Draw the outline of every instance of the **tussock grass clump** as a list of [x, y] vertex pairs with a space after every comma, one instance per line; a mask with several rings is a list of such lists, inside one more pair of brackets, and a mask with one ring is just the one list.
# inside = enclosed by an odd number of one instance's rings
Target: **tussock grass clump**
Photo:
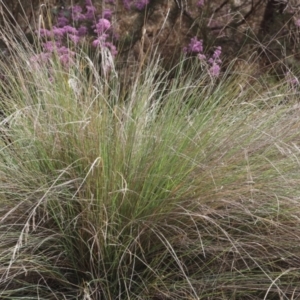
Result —
[[287, 96], [281, 93], [271, 99], [269, 91], [276, 94], [276, 87], [268, 91], [244, 85], [242, 75], [211, 83], [204, 73], [199, 79], [180, 71], [170, 82], [164, 74], [159, 75], [159, 59], [138, 72], [134, 83], [127, 87], [126, 99], [121, 97], [121, 79], [113, 68], [106, 78], [99, 76], [96, 64], [82, 54], [71, 69], [66, 71], [54, 61], [51, 67], [30, 65], [30, 52], [21, 49], [11, 59], [11, 67], [1, 66], [6, 71], [1, 91], [1, 104], [4, 115], [1, 125], [3, 137], [0, 142], [0, 237], [0, 299], [296, 299], [299, 294], [300, 262], [299, 157], [299, 114], [290, 95], [291, 104], [277, 105]]

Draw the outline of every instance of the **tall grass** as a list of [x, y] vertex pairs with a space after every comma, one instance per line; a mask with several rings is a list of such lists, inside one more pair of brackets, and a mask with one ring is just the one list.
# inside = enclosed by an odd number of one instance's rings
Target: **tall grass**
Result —
[[[288, 95], [285, 86], [267, 88], [259, 83], [247, 86], [247, 77], [238, 74], [213, 83], [205, 73], [195, 78], [196, 67], [187, 74], [180, 66], [173, 80], [159, 70], [159, 58], [135, 74], [134, 80], [125, 93], [121, 91], [122, 79], [115, 69], [105, 78], [99, 75], [98, 65], [83, 54], [77, 57], [76, 65], [67, 72], [53, 60], [51, 67], [29, 65], [31, 51], [14, 43], [15, 50], [9, 65], [2, 63], [1, 68], [6, 72], [0, 93], [3, 118], [1, 123], [2, 137], [0, 144], [0, 299], [295, 299], [299, 298], [300, 263], [299, 150], [299, 108], [295, 106], [297, 94]], [[287, 97], [288, 103], [280, 105]]]

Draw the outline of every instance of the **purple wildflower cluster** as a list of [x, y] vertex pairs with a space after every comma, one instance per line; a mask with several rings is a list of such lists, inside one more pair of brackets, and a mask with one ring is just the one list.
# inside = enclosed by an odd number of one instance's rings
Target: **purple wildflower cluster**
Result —
[[112, 34], [112, 28], [111, 23], [112, 11], [108, 9], [104, 9], [101, 16], [96, 16], [96, 9], [91, 0], [86, 0], [84, 9], [78, 5], [71, 6], [70, 8], [64, 8], [57, 14], [56, 23], [51, 29], [40, 29], [38, 32], [38, 36], [44, 41], [42, 44], [43, 52], [32, 58], [32, 62], [38, 63], [42, 62], [46, 63], [56, 54], [61, 64], [68, 69], [74, 62], [75, 52], [70, 49], [70, 46], [76, 47], [79, 43], [83, 41], [87, 35], [93, 36], [92, 45], [109, 51], [112, 57], [117, 56], [117, 49], [109, 40]]
[[220, 46], [216, 47], [215, 51], [214, 52], [210, 58], [206, 58], [208, 57], [203, 53], [203, 40], [198, 40], [196, 36], [190, 40], [190, 42], [188, 46], [183, 48], [183, 50], [185, 54], [193, 55], [197, 55], [198, 59], [203, 62], [207, 63], [209, 67], [209, 71], [210, 75], [214, 77], [218, 77], [220, 74], [221, 69], [220, 64], [221, 66], [222, 61], [220, 57], [222, 52], [222, 50]]
[[183, 49], [185, 53], [195, 54], [199, 54], [203, 52], [203, 40], [198, 40], [197, 37], [195, 37], [191, 39], [189, 45]]
[[129, 10], [133, 7], [139, 10], [143, 10], [150, 2], [150, 0], [123, 0], [123, 4], [126, 9]]
[[217, 46], [211, 58], [209, 58], [208, 63], [210, 63], [211, 66], [209, 70], [210, 74], [215, 77], [218, 77], [220, 73], [221, 68], [220, 67], [220, 66], [222, 62], [220, 58], [222, 51], [221, 46]]
[[[56, 19], [51, 29], [47, 29], [43, 28], [38, 30], [38, 36], [42, 41], [42, 46], [43, 52], [32, 58], [32, 63], [48, 63], [54, 55], [58, 58], [63, 67], [68, 68], [74, 64], [76, 53], [74, 50], [82, 41], [87, 41], [86, 36], [92, 37], [91, 45], [100, 49], [102, 54], [110, 60], [116, 56], [118, 52], [115, 45], [111, 42], [112, 37], [116, 38], [111, 22], [113, 11], [110, 9], [103, 8], [101, 15], [97, 15], [96, 7], [93, 5], [92, 0], [85, 0], [85, 6], [76, 5], [61, 9], [56, 15]], [[186, 54], [195, 55], [202, 61], [206, 63], [209, 68], [209, 73], [214, 77], [218, 77], [220, 73], [220, 65], [222, 62], [220, 58], [221, 52], [221, 47], [217, 47], [211, 57], [207, 58], [203, 51], [203, 41], [195, 37], [190, 40], [189, 45], [183, 49]], [[122, 0], [125, 9], [130, 9], [134, 8], [142, 11], [152, 0]], [[116, 5], [116, 0], [104, 0], [105, 4]], [[199, 0], [196, 5], [200, 7], [204, 5], [204, 0]]]

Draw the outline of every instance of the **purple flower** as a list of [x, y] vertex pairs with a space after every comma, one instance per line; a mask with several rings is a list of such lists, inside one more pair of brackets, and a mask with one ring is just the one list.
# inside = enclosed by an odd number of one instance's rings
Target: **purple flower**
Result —
[[220, 46], [216, 47], [216, 48], [212, 56], [208, 61], [209, 63], [213, 65], [214, 63], [221, 64], [222, 62], [220, 58], [221, 53], [222, 51]]
[[98, 46], [102, 47], [104, 44], [108, 36], [107, 34], [102, 34], [102, 35], [97, 38], [97, 39], [92, 42], [92, 45], [95, 47], [100, 47]]
[[149, 4], [150, 0], [140, 0], [135, 3], [135, 7], [139, 10], [143, 10], [145, 7], [146, 6]]
[[63, 27], [67, 25], [68, 23], [69, 25], [69, 21], [68, 18], [65, 17], [65, 16], [61, 16], [57, 18], [57, 19], [56, 25], [59, 27]]
[[59, 28], [55, 26], [54, 25], [52, 31], [54, 35], [54, 36], [58, 38], [62, 38], [64, 36], [65, 32], [64, 28]]
[[71, 51], [70, 50], [70, 49], [64, 46], [60, 46], [62, 47], [57, 48], [57, 51], [58, 55], [62, 55], [72, 53], [70, 52], [75, 53]]
[[111, 25], [110, 21], [106, 19], [102, 18], [100, 18], [98, 22], [95, 26], [95, 28], [94, 32], [98, 34], [99, 35], [103, 34], [103, 33], [109, 29], [110, 29]]
[[206, 60], [206, 56], [203, 54], [200, 53], [197, 55], [200, 61], [205, 61]]
[[92, 46], [95, 47], [101, 46], [102, 42], [101, 44], [101, 40], [97, 39], [92, 42]]
[[79, 37], [85, 36], [87, 34], [88, 30], [86, 26], [81, 25], [77, 30], [77, 33]]
[[75, 45], [79, 43], [78, 42], [80, 41], [80, 36], [74, 34], [70, 34], [69, 36], [68, 34], [68, 37]]
[[114, 57], [116, 56], [118, 52], [115, 46], [115, 44], [114, 46], [111, 42], [107, 42], [103, 45], [107, 48], [109, 48], [110, 51], [113, 57]]
[[42, 36], [43, 37], [47, 37], [51, 38], [53, 35], [53, 33], [49, 30], [41, 28], [42, 29], [40, 29], [37, 31], [38, 35]]
[[295, 25], [298, 27], [300, 27], [300, 19], [296, 19], [298, 20], [295, 20]]
[[87, 6], [93, 6], [92, 1], [91, 0], [87, 0], [85, 1]]
[[68, 48], [64, 46], [59, 47], [61, 48], [57, 48], [57, 52], [58, 58], [60, 62], [63, 66], [68, 68], [69, 67], [73, 64], [74, 64], [74, 60], [75, 52], [72, 51]]
[[218, 64], [214, 63], [213, 63], [209, 70], [210, 75], [214, 77], [218, 77], [220, 74], [220, 66]]
[[213, 54], [212, 58], [219, 63], [221, 63], [220, 56], [222, 52], [222, 50], [221, 46], [220, 46], [216, 47], [216, 48]]
[[59, 56], [59, 60], [62, 65], [67, 68], [74, 64], [74, 61], [71, 55], [67, 54], [62, 54], [64, 55]]
[[80, 14], [82, 11], [82, 7], [78, 5], [74, 5], [72, 8], [72, 13], [75, 14]]
[[216, 47], [216, 50], [214, 52], [213, 57], [214, 59], [218, 59], [220, 56], [222, 51], [221, 50], [221, 46]]
[[93, 20], [95, 18], [96, 8], [92, 5], [88, 6], [90, 5], [87, 5], [86, 8], [85, 18], [89, 20]]
[[193, 37], [195, 38], [192, 38], [188, 46], [184, 48], [184, 52], [187, 53], [202, 53], [203, 51], [203, 41], [201, 40], [197, 40], [197, 37]]
[[45, 52], [47, 52], [51, 53], [55, 51], [55, 49], [56, 49], [61, 46], [60, 42], [48, 41], [44, 43], [43, 44], [43, 48]]
[[30, 58], [30, 61], [35, 65], [39, 63], [45, 63], [49, 62], [51, 55], [51, 53], [49, 53], [41, 52], [41, 53], [34, 56]]
[[204, 0], [199, 0], [196, 5], [199, 7], [205, 6], [204, 5]]
[[63, 29], [65, 33], [73, 34], [77, 34], [78, 32], [76, 28], [72, 26], [68, 25], [66, 26], [64, 26]]
[[103, 13], [102, 14], [103, 18], [106, 19], [110, 20], [112, 17], [112, 11], [109, 9], [104, 9]]
[[82, 13], [82, 8], [78, 5], [76, 5], [72, 7], [72, 17], [73, 21], [81, 21], [85, 20], [86, 16], [83, 14]]

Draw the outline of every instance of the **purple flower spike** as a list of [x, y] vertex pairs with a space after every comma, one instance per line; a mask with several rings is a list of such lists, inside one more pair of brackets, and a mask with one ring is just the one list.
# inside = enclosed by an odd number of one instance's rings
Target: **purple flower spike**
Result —
[[218, 46], [214, 52], [213, 55], [213, 59], [217, 60], [218, 58], [219, 60], [222, 51], [221, 46]]
[[68, 54], [73, 51], [70, 51], [70, 49], [64, 46], [61, 47], [57, 49], [57, 53], [60, 55]]
[[115, 46], [116, 45], [114, 45], [110, 42], [106, 42], [105, 45], [106, 48], [109, 48], [110, 51], [113, 57], [114, 57], [116, 56], [118, 52]]
[[[52, 26], [51, 30], [41, 29], [37, 32], [39, 38], [43, 38], [42, 42], [43, 48], [43, 52], [32, 59], [32, 62], [35, 62], [37, 66], [39, 62], [43, 62], [48, 65], [53, 56], [57, 57], [63, 67], [70, 67], [74, 62], [76, 53], [70, 50], [72, 47], [76, 49], [75, 45], [82, 42], [83, 38], [88, 34], [94, 35], [94, 41], [91, 42], [94, 47], [99, 47], [103, 55], [104, 59], [112, 61], [112, 58], [118, 54], [116, 46], [110, 41], [115, 35], [112, 29], [111, 18], [112, 20], [113, 13], [112, 9], [102, 9], [102, 15], [98, 17], [96, 8], [93, 4], [93, 0], [85, 0], [85, 6], [75, 5], [67, 9], [64, 9], [58, 13], [55, 26]], [[150, 0], [122, 0], [125, 6], [129, 8], [135, 7], [138, 9], [143, 9], [149, 4]], [[111, 4], [116, 4], [117, 0], [104, 0], [103, 2]]]
[[95, 47], [101, 46], [101, 41], [98, 39], [97, 39], [92, 42], [92, 46]]
[[76, 5], [72, 7], [72, 17], [73, 21], [84, 21], [86, 17], [83, 13], [82, 15], [82, 8], [78, 5]]
[[75, 52], [72, 51], [68, 48], [64, 46], [57, 48], [57, 54], [60, 62], [63, 66], [68, 68], [69, 67], [73, 64], [74, 64], [74, 60]]
[[74, 60], [73, 60], [72, 56], [71, 56], [68, 54], [64, 54], [60, 56], [59, 59], [60, 62], [63, 66], [68, 68], [69, 67], [74, 64]]
[[206, 60], [206, 56], [203, 54], [199, 53], [198, 56], [199, 60], [201, 61], [205, 61]]
[[88, 28], [85, 26], [82, 25], [78, 28], [77, 33], [79, 37], [81, 37], [86, 35], [88, 31]]
[[65, 33], [73, 34], [77, 34], [78, 33], [77, 29], [72, 26], [68, 25], [66, 26], [64, 26], [63, 29]]
[[55, 49], [56, 49], [62, 45], [58, 42], [48, 41], [44, 43], [43, 42], [43, 47], [45, 52], [51, 53], [55, 51]]
[[78, 5], [74, 5], [72, 8], [72, 13], [75, 14], [80, 14], [82, 11], [82, 7]]
[[102, 47], [104, 45], [106, 40], [108, 36], [107, 34], [102, 34], [102, 35], [97, 38], [97, 39], [92, 42], [92, 45], [95, 47], [100, 47], [98, 46]]
[[103, 33], [109, 29], [110, 29], [111, 25], [110, 21], [106, 19], [102, 18], [100, 18], [98, 22], [95, 26], [95, 28], [94, 32], [98, 34], [99, 35], [103, 34]]
[[55, 37], [60, 39], [61, 38], [63, 37], [66, 32], [65, 32], [64, 28], [60, 28], [53, 26], [53, 29], [52, 30]]
[[67, 18], [63, 16], [57, 18], [57, 24], [55, 24], [59, 27], [63, 27], [67, 25], [68, 23], [69, 25], [69, 21], [68, 18]]
[[104, 9], [103, 13], [102, 14], [104, 19], [106, 19], [110, 20], [112, 17], [112, 11], [109, 9]]
[[34, 64], [43, 63], [48, 63], [51, 57], [51, 53], [46, 53], [42, 52], [42, 53], [36, 55], [32, 57], [31, 57], [30, 61]]
[[220, 66], [218, 64], [214, 63], [213, 63], [209, 70], [209, 73], [212, 75], [210, 76], [217, 77], [220, 75]]
[[208, 61], [209, 63], [213, 65], [214, 64], [220, 64], [222, 63], [222, 59], [221, 61], [220, 56], [222, 51], [220, 46], [218, 46], [215, 50], [212, 56]]
[[51, 38], [53, 35], [53, 33], [49, 30], [41, 28], [41, 30], [40, 28], [37, 32], [40, 36], [45, 37]]
[[95, 18], [96, 8], [92, 5], [90, 6], [86, 6], [86, 10], [87, 10], [85, 14], [85, 18], [89, 20], [93, 20]]
[[68, 36], [69, 38], [75, 45], [78, 44], [79, 40], [80, 42], [80, 37], [78, 35], [72, 34]]
[[184, 52], [187, 53], [202, 53], [203, 51], [203, 41], [201, 40], [197, 40], [197, 37], [195, 37], [191, 39], [190, 44], [186, 47], [184, 48]]

